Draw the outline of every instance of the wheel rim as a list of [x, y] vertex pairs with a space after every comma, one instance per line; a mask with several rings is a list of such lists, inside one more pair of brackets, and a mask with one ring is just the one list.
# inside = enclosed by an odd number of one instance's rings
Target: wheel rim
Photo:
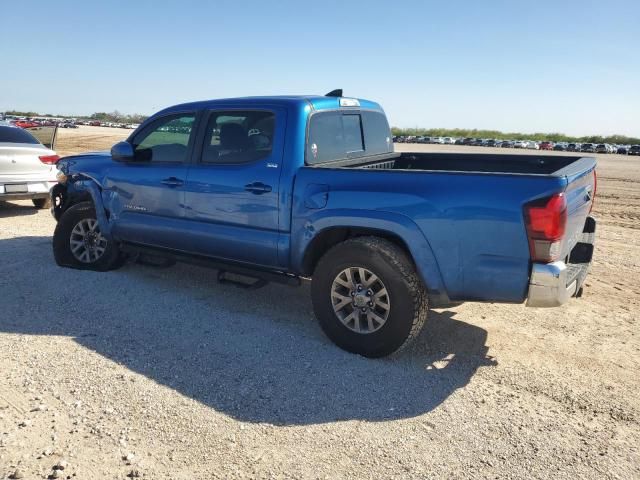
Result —
[[71, 252], [76, 259], [83, 263], [93, 263], [100, 259], [104, 254], [106, 250], [108, 242], [101, 234], [97, 219], [86, 218], [79, 221], [72, 230], [70, 238], [70, 246]]
[[379, 277], [369, 270], [361, 267], [348, 267], [340, 272], [334, 279], [331, 290], [331, 300], [334, 312], [343, 325], [355, 332], [361, 334], [370, 334], [380, 329], [387, 321], [390, 311], [390, 301], [389, 294], [384, 284]]

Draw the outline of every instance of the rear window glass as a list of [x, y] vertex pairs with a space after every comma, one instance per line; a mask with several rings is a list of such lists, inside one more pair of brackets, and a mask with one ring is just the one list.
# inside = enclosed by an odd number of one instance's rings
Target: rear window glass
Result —
[[8, 127], [0, 126], [0, 143], [14, 143], [35, 144], [39, 144], [38, 140], [29, 133], [22, 129], [17, 127]]
[[391, 133], [385, 115], [379, 112], [364, 111], [360, 112], [330, 111], [315, 113], [310, 119], [307, 145], [306, 160], [307, 164], [314, 164], [380, 154], [392, 152]]

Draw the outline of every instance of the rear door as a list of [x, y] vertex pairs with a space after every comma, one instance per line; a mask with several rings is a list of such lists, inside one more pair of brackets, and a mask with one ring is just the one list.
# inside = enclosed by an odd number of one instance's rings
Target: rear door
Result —
[[115, 163], [105, 178], [104, 188], [111, 191], [110, 211], [114, 217], [113, 234], [122, 240], [135, 243], [166, 248], [179, 248], [186, 224], [184, 220], [184, 207], [185, 185], [189, 162], [192, 154], [195, 132], [196, 112], [183, 112], [166, 115], [156, 119], [136, 134], [131, 141], [135, 154], [134, 161]]
[[286, 109], [266, 106], [264, 108], [228, 107], [208, 112], [198, 139], [199, 151], [188, 174], [185, 190], [185, 215], [190, 225], [187, 248], [192, 252], [208, 256], [272, 267], [278, 265], [279, 210], [278, 206], [279, 182], [283, 155], [286, 120]]

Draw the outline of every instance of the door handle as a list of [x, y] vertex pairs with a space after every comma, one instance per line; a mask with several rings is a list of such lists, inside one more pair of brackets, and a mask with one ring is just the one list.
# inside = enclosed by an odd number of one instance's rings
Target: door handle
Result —
[[257, 194], [257, 195], [267, 193], [272, 191], [272, 187], [261, 182], [256, 182], [249, 184], [245, 185], [245, 190], [252, 193]]
[[176, 187], [181, 186], [184, 184], [183, 180], [179, 179], [175, 177], [170, 177], [165, 179], [164, 179], [160, 182], [163, 184], [172, 187]]

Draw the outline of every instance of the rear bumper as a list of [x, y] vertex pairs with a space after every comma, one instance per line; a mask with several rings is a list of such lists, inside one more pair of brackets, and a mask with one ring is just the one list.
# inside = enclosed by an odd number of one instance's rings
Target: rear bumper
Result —
[[48, 192], [43, 192], [45, 193], [39, 192], [41, 193], [28, 193], [6, 194], [0, 194], [0, 201], [8, 201], [25, 200], [29, 200], [47, 198], [50, 196]]
[[[55, 181], [46, 180], [36, 181], [31, 180], [22, 182], [16, 181], [8, 182], [6, 183], [0, 182], [0, 201], [25, 200], [44, 198], [48, 198], [51, 190], [57, 182]], [[7, 193], [7, 185], [15, 185], [18, 184], [25, 187], [26, 191], [15, 192]]]
[[526, 306], [543, 308], [560, 306], [565, 303], [573, 296], [580, 296], [583, 284], [591, 264], [595, 234], [596, 220], [592, 217], [588, 217], [585, 223], [585, 227], [581, 237], [569, 256], [568, 263], [561, 261], [546, 264], [538, 263], [533, 264], [530, 278], [528, 295]]

